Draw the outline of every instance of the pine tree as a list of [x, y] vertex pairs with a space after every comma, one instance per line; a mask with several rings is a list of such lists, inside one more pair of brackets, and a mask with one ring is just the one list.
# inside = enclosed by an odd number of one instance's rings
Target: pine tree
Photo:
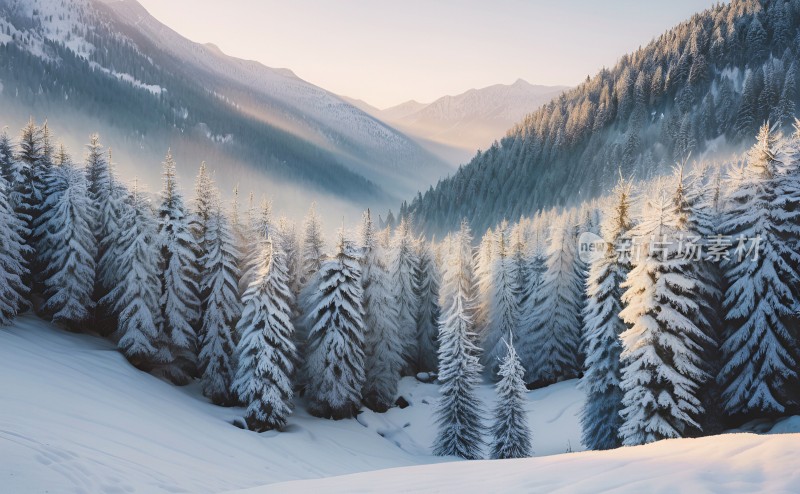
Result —
[[630, 327], [620, 335], [622, 346], [622, 359], [623, 423], [619, 432], [623, 445], [637, 445], [668, 438], [683, 437], [699, 429], [698, 417], [703, 411], [698, 396], [698, 389], [706, 376], [702, 368], [701, 356], [702, 348], [696, 341], [705, 339], [705, 335], [695, 322], [702, 317], [698, 303], [694, 301], [694, 294], [699, 292], [700, 282], [693, 278], [689, 260], [683, 257], [677, 248], [677, 214], [674, 198], [667, 192], [665, 183], [659, 183], [649, 196], [642, 223], [632, 232], [643, 250], [633, 258], [634, 265], [621, 287], [626, 290], [622, 298], [625, 307], [619, 315]]
[[[92, 300], [99, 301], [120, 283], [123, 275], [117, 267], [120, 259], [118, 238], [125, 233], [121, 230], [121, 218], [125, 209], [129, 207], [127, 203], [128, 192], [125, 186], [115, 178], [111, 167], [110, 156], [106, 159], [98, 134], [93, 134], [88, 145], [85, 166], [87, 182], [87, 195], [91, 203], [93, 215], [91, 225], [96, 244], [95, 265], [95, 280]], [[111, 308], [98, 304], [95, 316], [95, 329], [104, 334], [108, 334], [116, 324], [113, 317]]]
[[489, 291], [489, 303], [486, 322], [487, 326], [484, 339], [484, 362], [493, 375], [497, 376], [497, 365], [503, 356], [505, 344], [502, 339], [504, 335], [515, 334], [518, 329], [520, 309], [520, 288], [517, 284], [514, 259], [512, 258], [508, 240], [507, 228], [500, 228], [495, 236], [494, 259], [489, 275], [491, 281]]
[[[678, 237], [683, 256], [691, 261], [687, 268], [688, 277], [698, 281], [693, 297], [698, 306], [698, 317], [693, 317], [693, 321], [706, 337], [697, 339], [696, 343], [702, 347], [702, 367], [707, 376], [717, 376], [721, 367], [721, 341], [722, 323], [721, 319], [722, 275], [717, 262], [702, 254], [708, 251], [709, 242], [717, 232], [718, 218], [711, 205], [712, 201], [708, 193], [707, 180], [707, 169], [696, 165], [692, 171], [686, 171], [686, 160], [675, 168], [674, 178], [677, 184], [677, 188], [673, 195], [677, 214], [676, 226]], [[723, 429], [720, 390], [715, 378], [703, 379], [698, 395], [705, 410], [699, 421], [705, 434], [721, 433]]]
[[605, 211], [602, 226], [602, 235], [606, 250], [592, 262], [587, 283], [588, 301], [583, 313], [584, 317], [583, 339], [586, 356], [584, 374], [581, 385], [586, 394], [586, 399], [582, 412], [581, 422], [583, 431], [582, 442], [588, 449], [599, 450], [620, 447], [618, 433], [622, 420], [620, 415], [622, 399], [620, 361], [621, 347], [619, 337], [626, 329], [626, 325], [618, 315], [622, 309], [620, 284], [624, 281], [630, 268], [630, 261], [618, 251], [626, 239], [632, 224], [630, 215], [631, 199], [631, 183], [621, 179]]
[[[497, 246], [496, 232], [489, 228], [483, 236], [475, 253], [475, 275], [477, 294], [476, 303], [475, 324], [476, 332], [484, 341], [486, 337], [485, 331], [487, 327], [491, 302], [492, 273], [496, 244]], [[505, 230], [507, 223], [498, 227]]]
[[416, 365], [417, 369], [424, 372], [436, 372], [438, 365], [438, 323], [440, 316], [439, 296], [440, 274], [429, 244], [421, 240], [419, 240], [416, 256], [418, 261], [415, 276], [415, 285], [417, 289], [418, 310], [416, 319], [417, 325], [418, 358]]
[[525, 371], [512, 344], [507, 343], [503, 340], [506, 347], [506, 354], [499, 367], [498, 374], [501, 378], [496, 386], [497, 394], [497, 402], [494, 412], [494, 423], [492, 427], [493, 438], [491, 448], [491, 459], [500, 459], [524, 458], [532, 455], [531, 434], [524, 405], [525, 405], [527, 390], [524, 380]]
[[287, 283], [288, 279], [283, 255], [268, 239], [260, 256], [253, 280], [242, 297], [243, 309], [242, 316], [237, 325], [237, 332], [242, 336], [237, 346], [238, 368], [232, 386], [238, 400], [247, 407], [245, 420], [249, 429], [260, 432], [284, 427], [292, 409], [292, 379], [294, 371], [295, 349], [293, 341], [293, 332], [291, 304], [292, 294]]
[[16, 161], [15, 156], [15, 152], [13, 143], [8, 133], [7, 127], [4, 127], [2, 133], [0, 133], [0, 176], [5, 180], [6, 194], [10, 195], [13, 185], [21, 180], [19, 165]]
[[248, 215], [248, 225], [244, 235], [244, 247], [245, 247], [242, 266], [241, 268], [242, 274], [239, 285], [240, 293], [243, 295], [257, 275], [258, 270], [263, 261], [262, 257], [264, 252], [267, 247], [267, 239], [271, 237], [275, 237], [273, 230], [272, 219], [272, 203], [264, 199], [258, 211], [251, 205]]
[[443, 311], [440, 322], [439, 375], [442, 397], [436, 408], [438, 431], [433, 446], [433, 454], [440, 456], [457, 456], [467, 459], [481, 459], [484, 444], [482, 436], [483, 425], [481, 404], [475, 390], [480, 382], [481, 367], [478, 354], [479, 350], [472, 341], [475, 337], [473, 323], [475, 294], [471, 245], [472, 239], [468, 224], [464, 220], [460, 230], [456, 235], [444, 270], [441, 295]]
[[0, 175], [0, 326], [9, 325], [13, 320], [25, 307], [28, 289], [23, 280], [27, 273], [25, 255], [26, 247], [23, 239], [19, 232], [24, 231], [25, 227], [15, 213], [9, 201], [7, 184], [4, 178]]
[[32, 120], [23, 128], [18, 141], [18, 153], [15, 160], [18, 166], [19, 180], [13, 184], [10, 198], [18, 218], [24, 227], [18, 231], [26, 245], [31, 248], [24, 250], [26, 273], [23, 280], [29, 290], [33, 288], [33, 281], [39, 274], [40, 266], [35, 257], [35, 251], [38, 247], [35, 235], [35, 220], [39, 217], [44, 195], [44, 167], [42, 155], [42, 137], [41, 130]]
[[118, 317], [119, 324], [115, 335], [118, 341], [118, 346], [127, 359], [136, 367], [148, 371], [158, 364], [163, 363], [162, 359], [167, 358], [159, 348], [161, 320], [159, 301], [161, 288], [158, 275], [157, 225], [150, 205], [135, 183], [129, 199], [130, 205], [120, 222], [121, 234], [119, 238], [120, 272], [124, 274], [122, 282], [107, 294], [100, 302], [113, 308]]
[[[300, 249], [298, 243], [295, 224], [285, 217], [281, 217], [278, 221], [275, 230], [276, 232], [274, 240], [276, 244], [285, 256], [290, 289], [297, 296], [301, 290], [300, 277]], [[296, 327], [296, 331], [300, 328]]]
[[[780, 148], [780, 138], [765, 124], [759, 131], [756, 143], [750, 151], [740, 182], [730, 194], [730, 208], [721, 227], [732, 239], [734, 244], [729, 261], [724, 266], [728, 283], [724, 303], [729, 330], [723, 345], [723, 365], [719, 378], [723, 388], [722, 398], [726, 411], [732, 415], [753, 413], [775, 415], [783, 413], [796, 399], [791, 390], [797, 376], [796, 331], [800, 324], [797, 313], [798, 295], [796, 284], [799, 278], [800, 255], [787, 239], [787, 233], [797, 233], [797, 222], [790, 219], [795, 215], [784, 195], [779, 193], [786, 159]], [[756, 241], [758, 249], [749, 255], [740, 247], [754, 246]]]
[[369, 210], [364, 215], [361, 227], [360, 242], [363, 252], [361, 260], [362, 275], [364, 322], [364, 352], [365, 382], [362, 394], [365, 405], [374, 411], [385, 412], [394, 404], [403, 363], [403, 345], [399, 335], [397, 307], [394, 303], [391, 279], [387, 270], [383, 250], [377, 241]]
[[313, 203], [305, 218], [303, 227], [304, 229], [302, 247], [300, 277], [300, 285], [304, 287], [319, 269], [324, 259], [325, 244], [322, 231], [321, 221], [316, 210], [316, 203]]
[[160, 303], [163, 325], [161, 346], [168, 349], [172, 358], [158, 369], [158, 373], [175, 384], [182, 385], [188, 384], [196, 372], [197, 337], [194, 329], [200, 319], [200, 306], [197, 265], [197, 246], [189, 226], [189, 222], [181, 193], [177, 187], [176, 164], [169, 150], [162, 165], [163, 187], [161, 193], [161, 202], [158, 214], [158, 236], [160, 251], [161, 274], [160, 278], [162, 289]]
[[363, 291], [361, 287], [361, 270], [357, 253], [351, 242], [345, 240], [343, 232], [340, 232], [335, 255], [323, 262], [321, 268], [308, 284], [316, 289], [309, 296], [311, 310], [306, 315], [309, 332], [306, 350], [305, 375], [309, 377], [306, 389], [309, 411], [313, 415], [326, 418], [340, 419], [353, 417], [358, 410], [365, 381], [364, 364], [364, 323], [362, 317], [362, 307]]
[[200, 261], [202, 276], [199, 285], [203, 309], [199, 337], [198, 369], [204, 395], [217, 405], [227, 406], [235, 404], [235, 398], [231, 393], [231, 384], [235, 370], [235, 352], [234, 331], [241, 312], [238, 288], [239, 272], [236, 261], [239, 257], [228, 221], [224, 213], [217, 190], [209, 179], [204, 189], [209, 192], [206, 228], [201, 249], [204, 254]]
[[92, 298], [95, 276], [96, 241], [92, 229], [94, 214], [93, 207], [87, 192], [87, 183], [85, 175], [73, 165], [62, 145], [59, 153], [58, 166], [51, 170], [47, 178], [47, 192], [41, 215], [37, 220], [35, 236], [39, 239], [39, 249], [37, 253], [44, 268], [42, 274], [44, 289], [44, 301], [39, 310], [53, 321], [64, 324], [71, 329], [79, 329], [83, 324], [91, 319], [93, 306]]
[[407, 218], [402, 218], [395, 232], [392, 244], [392, 262], [389, 268], [394, 288], [394, 303], [398, 308], [398, 322], [400, 337], [404, 347], [404, 360], [403, 373], [410, 375], [414, 373], [414, 368], [418, 353], [416, 316], [418, 307], [417, 294], [419, 290], [415, 283], [415, 268], [417, 264], [415, 240], [412, 233], [410, 223]]
[[[122, 218], [128, 214], [132, 206], [129, 200], [130, 192], [126, 185], [112, 176], [111, 187], [108, 206], [111, 211], [109, 217], [108, 232], [107, 236], [101, 239], [98, 249], [104, 248], [104, 251], [97, 264], [96, 277], [100, 284], [100, 294], [109, 291], [121, 283], [125, 275], [120, 263], [121, 255], [121, 237], [124, 236]], [[100, 317], [105, 316], [101, 312]]]
[[582, 308], [584, 274], [576, 256], [576, 237], [571, 214], [565, 213], [556, 220], [551, 228], [546, 270], [533, 302], [535, 309], [520, 323], [523, 329], [517, 349], [521, 356], [526, 372], [526, 382], [546, 385], [565, 379], [577, 377], [579, 364], [580, 322], [579, 318]]

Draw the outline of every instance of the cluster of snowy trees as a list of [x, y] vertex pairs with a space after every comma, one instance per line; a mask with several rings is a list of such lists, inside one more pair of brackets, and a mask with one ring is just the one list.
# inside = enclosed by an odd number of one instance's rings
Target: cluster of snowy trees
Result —
[[[31, 120], [14, 143], [5, 130], [0, 138], [0, 278], [0, 325], [9, 325], [16, 315], [28, 309], [71, 330], [95, 331], [114, 339], [123, 355], [135, 366], [182, 386], [197, 378], [205, 395], [217, 405], [244, 405], [246, 427], [259, 431], [282, 428], [292, 410], [294, 392], [302, 389], [312, 414], [336, 419], [354, 416], [363, 404], [379, 412], [394, 406], [401, 376], [424, 372], [436, 374], [440, 357], [457, 374], [462, 354], [439, 349], [439, 276], [435, 254], [404, 222], [394, 231], [376, 231], [368, 211], [353, 239], [342, 230], [331, 254], [327, 253], [322, 224], [313, 205], [299, 235], [289, 219], [273, 220], [271, 202], [255, 204], [251, 195], [247, 210], [241, 211], [237, 192], [231, 207], [224, 207], [210, 171], [202, 164], [196, 177], [193, 203], [187, 206], [178, 183], [175, 161], [168, 151], [163, 163], [163, 185], [158, 196], [148, 195], [136, 181], [129, 187], [119, 179], [96, 134], [90, 138], [83, 167], [75, 164], [62, 145], [56, 151], [47, 123], [40, 127]], [[513, 425], [521, 421], [521, 367], [508, 363], [509, 393], [516, 392], [516, 413], [505, 421]], [[498, 440], [496, 455], [514, 455], [528, 450]], [[467, 332], [454, 334], [446, 340], [458, 346]]]
[[800, 53], [800, 0], [732, 0], [698, 13], [632, 53], [623, 55], [613, 67], [605, 68], [525, 118], [492, 146], [478, 153], [466, 166], [401, 207], [399, 216], [413, 215], [418, 228], [431, 235], [457, 229], [462, 218], [469, 218], [474, 228], [480, 232], [506, 218], [514, 221], [539, 209], [561, 204], [570, 206], [601, 196], [614, 186], [617, 169], [644, 181], [669, 172], [671, 165], [694, 149], [694, 154], [715, 149], [736, 153], [746, 148], [761, 123], [769, 119], [790, 133], [796, 107], [800, 102], [798, 57]]
[[[479, 317], [486, 334], [480, 339], [487, 357], [492, 357], [497, 325], [511, 330], [529, 385], [538, 386], [582, 375], [581, 385], [587, 394], [582, 420], [584, 445], [594, 450], [641, 444], [661, 439], [714, 433], [748, 419], [796, 413], [800, 399], [800, 383], [797, 376], [800, 353], [800, 130], [786, 138], [765, 123], [759, 130], [755, 144], [743, 159], [731, 164], [678, 164], [672, 176], [638, 184], [622, 179], [608, 198], [570, 210], [545, 212], [509, 228], [506, 223], [487, 233], [477, 250], [478, 272], [486, 273], [487, 281], [479, 282]], [[598, 234], [606, 248], [586, 263], [577, 255], [578, 233], [586, 231]]]
[[[437, 243], [417, 237], [407, 217], [394, 228], [377, 229], [367, 210], [355, 233], [340, 231], [330, 252], [313, 205], [299, 232], [289, 219], [273, 219], [271, 202], [240, 204], [238, 193], [226, 208], [204, 163], [196, 176], [193, 202], [185, 204], [171, 154], [163, 161], [163, 186], [158, 196], [147, 195], [137, 183], [127, 187], [118, 177], [96, 134], [90, 138], [83, 167], [77, 166], [63, 147], [55, 148], [48, 128], [29, 122], [15, 142], [4, 131], [0, 145], [0, 325], [28, 308], [72, 330], [90, 329], [113, 338], [131, 364], [180, 385], [198, 379], [206, 396], [216, 404], [246, 406], [246, 426], [257, 431], [282, 428], [291, 412], [295, 393], [302, 392], [312, 415], [337, 419], [354, 416], [363, 405], [380, 412], [394, 406], [401, 376], [437, 377], [441, 386], [435, 454], [482, 458], [487, 418], [475, 388], [485, 377], [497, 382], [498, 399], [490, 426], [492, 458], [526, 457], [532, 450], [524, 403], [526, 389], [578, 377], [588, 396], [582, 419], [585, 446], [595, 450], [708, 433], [749, 418], [784, 414], [797, 409], [800, 393], [797, 371], [800, 297], [800, 131], [786, 138], [765, 124], [746, 158], [729, 165], [680, 164], [672, 176], [637, 185], [622, 179], [609, 197], [574, 209], [542, 211], [515, 224], [501, 223], [475, 245], [467, 222]], [[578, 254], [578, 235], [585, 231], [598, 233], [607, 249], [587, 263]]]

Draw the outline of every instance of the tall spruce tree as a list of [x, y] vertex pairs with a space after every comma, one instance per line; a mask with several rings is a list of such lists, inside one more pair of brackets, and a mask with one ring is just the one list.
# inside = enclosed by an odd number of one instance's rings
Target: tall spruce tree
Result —
[[172, 358], [158, 369], [158, 373], [174, 383], [180, 385], [188, 384], [197, 371], [196, 357], [197, 353], [197, 339], [195, 329], [200, 318], [200, 304], [198, 283], [197, 258], [198, 247], [190, 229], [188, 215], [180, 192], [177, 185], [176, 164], [169, 150], [162, 165], [163, 185], [158, 213], [158, 238], [160, 249], [160, 278], [162, 289], [160, 301], [161, 315], [163, 321], [162, 346], [168, 348]]
[[392, 260], [389, 268], [394, 288], [394, 302], [398, 308], [399, 316], [398, 321], [400, 336], [404, 346], [404, 360], [403, 373], [410, 375], [414, 373], [418, 353], [416, 316], [418, 307], [417, 293], [419, 292], [415, 282], [415, 269], [418, 264], [415, 241], [409, 219], [404, 217], [396, 229], [392, 243]]
[[360, 234], [362, 275], [364, 322], [364, 352], [365, 382], [362, 394], [365, 405], [376, 412], [384, 412], [394, 404], [403, 364], [403, 343], [400, 339], [397, 308], [394, 303], [391, 279], [387, 270], [384, 250], [377, 241], [369, 209], [363, 216]]
[[300, 262], [301, 266], [300, 271], [300, 285], [304, 287], [319, 269], [324, 259], [325, 243], [322, 230], [321, 220], [316, 210], [316, 203], [313, 203], [310, 208], [304, 220], [303, 229], [303, 233], [302, 250]]
[[241, 307], [238, 289], [239, 273], [237, 262], [239, 256], [228, 220], [223, 210], [218, 192], [209, 179], [207, 187], [209, 204], [204, 240], [201, 249], [204, 254], [200, 261], [202, 275], [199, 287], [203, 308], [199, 338], [198, 368], [203, 394], [216, 404], [226, 406], [234, 405], [237, 401], [231, 392], [231, 385], [235, 371], [235, 328], [241, 313]]
[[620, 414], [622, 407], [622, 400], [620, 360], [621, 348], [619, 337], [627, 328], [619, 314], [622, 309], [620, 284], [626, 280], [631, 261], [621, 252], [628, 233], [632, 226], [631, 213], [631, 183], [622, 179], [617, 185], [605, 209], [601, 229], [605, 250], [591, 263], [586, 291], [588, 300], [584, 313], [583, 339], [586, 354], [584, 375], [580, 385], [587, 395], [581, 414], [582, 442], [588, 449], [599, 450], [615, 448], [621, 445], [618, 434], [622, 421]]
[[[724, 266], [728, 284], [724, 302], [729, 329], [723, 345], [723, 365], [719, 378], [723, 388], [722, 396], [724, 407], [729, 414], [739, 416], [756, 413], [760, 416], [781, 414], [797, 400], [793, 387], [797, 379], [796, 331], [800, 324], [797, 312], [798, 302], [797, 281], [800, 277], [800, 254], [787, 238], [798, 233], [796, 214], [780, 186], [785, 177], [786, 155], [782, 152], [780, 138], [765, 124], [759, 131], [756, 143], [750, 151], [739, 182], [731, 192], [729, 199], [730, 207], [721, 228], [734, 240], [730, 259]], [[750, 247], [757, 248], [751, 253], [746, 252]]]
[[15, 154], [14, 144], [8, 133], [8, 128], [5, 126], [0, 134], [0, 175], [5, 181], [6, 195], [9, 196], [6, 200], [10, 200], [10, 195], [14, 184], [21, 180], [19, 165], [16, 161]]
[[269, 240], [260, 246], [266, 247], [258, 257], [260, 261], [255, 270], [253, 280], [242, 297], [243, 309], [242, 316], [237, 325], [237, 331], [241, 336], [237, 347], [238, 367], [232, 386], [239, 401], [246, 406], [245, 420], [249, 429], [260, 432], [284, 427], [292, 409], [294, 362], [296, 357], [293, 336], [291, 301], [293, 296], [287, 284], [288, 278], [283, 254]]
[[518, 280], [515, 270], [516, 266], [508, 240], [508, 227], [498, 229], [495, 237], [494, 258], [489, 275], [491, 279], [489, 290], [489, 303], [486, 321], [487, 325], [483, 342], [484, 354], [484, 365], [489, 368], [492, 375], [497, 377], [498, 365], [504, 355], [505, 343], [502, 336], [516, 333], [518, 329], [520, 310], [520, 288], [517, 284]]
[[253, 205], [248, 209], [247, 224], [244, 234], [245, 243], [243, 253], [243, 261], [241, 267], [241, 277], [239, 285], [239, 292], [243, 295], [255, 278], [263, 262], [263, 254], [267, 247], [267, 239], [273, 237], [269, 242], [275, 241], [272, 222], [272, 203], [264, 198], [258, 210]]
[[626, 290], [622, 298], [625, 307], [619, 315], [630, 327], [620, 335], [622, 346], [622, 359], [623, 421], [619, 431], [623, 445], [637, 445], [668, 438], [683, 437], [701, 429], [698, 419], [703, 410], [698, 395], [701, 384], [707, 377], [702, 368], [702, 347], [698, 342], [707, 338], [696, 322], [702, 319], [701, 307], [693, 298], [701, 290], [690, 266], [692, 261], [682, 256], [678, 249], [677, 209], [667, 183], [659, 182], [650, 193], [642, 221], [632, 232], [642, 249], [633, 259], [633, 267], [621, 287]]
[[4, 178], [0, 176], [0, 326], [9, 325], [13, 320], [25, 307], [29, 288], [24, 284], [23, 280], [27, 273], [25, 254], [26, 247], [19, 231], [24, 231], [25, 227], [14, 211], [10, 203], [7, 184]]
[[35, 258], [35, 251], [38, 246], [35, 235], [35, 222], [40, 214], [44, 196], [44, 187], [45, 167], [42, 150], [42, 131], [31, 118], [28, 123], [22, 130], [18, 140], [18, 152], [16, 157], [19, 173], [19, 181], [13, 184], [11, 200], [18, 218], [25, 227], [17, 232], [22, 235], [25, 244], [31, 248], [25, 251], [27, 274], [23, 280], [29, 289], [33, 289], [33, 280], [38, 276], [41, 266]]
[[359, 256], [354, 246], [344, 238], [344, 233], [340, 232], [335, 254], [324, 262], [318, 272], [308, 283], [316, 288], [309, 298], [310, 311], [306, 315], [306, 325], [309, 329], [306, 351], [305, 374], [308, 378], [306, 392], [310, 414], [320, 417], [338, 419], [354, 417], [360, 405], [362, 390], [365, 382], [364, 363], [364, 352], [363, 291], [361, 285], [361, 268], [359, 264]]
[[418, 355], [416, 367], [420, 372], [436, 372], [438, 365], [438, 323], [440, 316], [439, 296], [440, 276], [439, 269], [435, 261], [433, 253], [429, 244], [423, 240], [419, 240], [417, 248], [417, 263], [415, 275], [415, 285], [417, 289], [418, 310], [416, 319], [417, 325], [417, 333]]
[[160, 346], [161, 313], [159, 303], [161, 288], [158, 276], [157, 224], [152, 209], [142, 192], [135, 183], [129, 198], [130, 206], [120, 220], [119, 255], [119, 269], [123, 273], [122, 282], [109, 292], [100, 302], [113, 308], [119, 321], [115, 336], [118, 342], [118, 346], [127, 359], [135, 366], [143, 370], [149, 371], [169, 357]]
[[47, 177], [47, 192], [41, 215], [37, 220], [35, 236], [39, 239], [37, 254], [43, 267], [42, 276], [44, 300], [39, 311], [55, 322], [61, 323], [74, 330], [78, 329], [92, 317], [95, 274], [96, 242], [92, 229], [94, 214], [93, 205], [87, 191], [87, 181], [83, 172], [75, 167], [62, 146], [58, 155], [57, 166], [52, 168]]
[[478, 347], [473, 343], [475, 337], [473, 324], [475, 296], [472, 249], [472, 237], [467, 222], [463, 221], [460, 231], [456, 234], [444, 269], [441, 295], [443, 311], [440, 322], [439, 375], [441, 398], [436, 408], [438, 430], [433, 446], [433, 454], [440, 456], [457, 456], [467, 459], [480, 459], [483, 454], [484, 442], [482, 436], [483, 425], [482, 406], [476, 392], [480, 379], [481, 370]]
[[497, 403], [494, 410], [492, 432], [491, 459], [500, 459], [524, 458], [532, 455], [531, 432], [524, 407], [526, 399], [527, 390], [524, 380], [525, 371], [513, 346], [513, 336], [510, 343], [503, 341], [506, 348], [506, 354], [503, 358], [498, 371], [500, 379], [496, 386], [497, 394]]
[[523, 330], [517, 347], [526, 370], [526, 381], [540, 385], [551, 384], [559, 380], [577, 377], [579, 372], [580, 314], [582, 309], [584, 274], [576, 254], [577, 244], [573, 216], [569, 213], [563, 213], [551, 226], [550, 241], [547, 260], [547, 267], [533, 302], [535, 307], [521, 323]]

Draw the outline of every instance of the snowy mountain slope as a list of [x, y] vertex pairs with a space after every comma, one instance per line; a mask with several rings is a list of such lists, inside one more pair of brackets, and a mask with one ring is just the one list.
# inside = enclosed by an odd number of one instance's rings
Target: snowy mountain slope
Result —
[[800, 473], [795, 466], [800, 452], [800, 424], [796, 420], [793, 433], [761, 436], [752, 434], [733, 434], [694, 439], [667, 440], [648, 445], [601, 452], [586, 452], [540, 458], [494, 461], [462, 462], [391, 469], [317, 480], [295, 481], [240, 491], [236, 494], [296, 493], [315, 492], [338, 493], [367, 492], [428, 492], [464, 494], [489, 492], [574, 493], [708, 492], [743, 493], [757, 492], [786, 493], [797, 492], [800, 482]]
[[564, 86], [549, 86], [533, 85], [521, 79], [509, 85], [499, 84], [479, 89], [472, 89], [454, 96], [444, 96], [429, 104], [420, 103], [412, 100], [383, 110], [365, 110], [419, 139], [460, 150], [458, 164], [471, 158], [478, 149], [487, 149], [495, 139], [503, 136], [511, 127], [525, 116], [556, 97], [568, 88]]
[[[367, 157], [379, 161], [385, 159], [376, 156], [382, 154], [391, 160], [388, 165], [403, 168], [403, 176], [410, 170], [424, 169], [426, 165], [434, 168], [441, 164], [430, 156], [426, 156], [410, 139], [335, 95], [301, 79], [288, 69], [273, 69], [256, 62], [227, 56], [213, 44], [203, 45], [187, 40], [149, 15], [145, 9], [134, 0], [104, 0], [120, 20], [146, 37], [155, 45], [168, 52], [180, 60], [193, 65], [198, 69], [245, 85], [258, 94], [285, 104], [296, 110], [282, 115], [271, 123], [282, 124], [280, 117], [288, 119], [284, 125], [312, 133], [319, 132], [328, 137], [329, 145], [336, 145], [336, 136], [327, 134], [339, 134], [367, 152]], [[358, 171], [366, 175], [376, 171], [366, 167]], [[314, 121], [320, 128], [308, 124], [309, 119]], [[428, 162], [416, 162], [411, 158], [420, 158]]]
[[[177, 388], [131, 367], [109, 341], [91, 336], [67, 333], [30, 315], [21, 317], [9, 328], [0, 329], [0, 491], [20, 493], [47, 492], [219, 492], [279, 482], [446, 461], [430, 455], [430, 442], [435, 430], [432, 414], [438, 388], [406, 377], [399, 390], [412, 406], [379, 414], [364, 410], [356, 420], [332, 421], [309, 417], [300, 401], [285, 432], [257, 434], [230, 425], [243, 411], [211, 406], [195, 386]], [[529, 393], [529, 408], [536, 455], [562, 453], [568, 448], [579, 449], [578, 410], [583, 399], [573, 380]], [[490, 404], [494, 394], [490, 386], [483, 386], [480, 395]]]
[[[121, 157], [156, 163], [171, 144], [179, 161], [207, 159], [233, 165], [243, 164], [274, 179], [287, 180], [303, 189], [314, 188], [362, 206], [411, 192], [448, 172], [445, 164], [408, 137], [325, 90], [300, 79], [287, 69], [276, 69], [225, 55], [213, 45], [204, 45], [187, 40], [149, 15], [135, 0], [0, 0], [0, 55], [3, 59], [0, 75], [4, 87], [0, 99], [4, 103], [3, 124], [13, 124], [32, 115], [56, 120], [61, 114], [79, 124], [88, 119], [101, 134], [118, 136], [126, 142], [114, 144]], [[65, 126], [76, 135], [65, 136], [69, 144], [85, 142], [88, 125]]]

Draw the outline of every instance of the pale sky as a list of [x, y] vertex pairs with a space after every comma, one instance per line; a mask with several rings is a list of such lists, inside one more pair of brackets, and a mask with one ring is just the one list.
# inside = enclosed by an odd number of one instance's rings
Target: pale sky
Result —
[[500, 83], [510, 84], [520, 77], [536, 85], [575, 85], [604, 66], [613, 65], [620, 55], [635, 50], [677, 23], [718, 2], [707, 0], [300, 0], [139, 0], [155, 17], [192, 41], [216, 43], [228, 55], [259, 61], [268, 66], [289, 68], [302, 78], [335, 93], [355, 97], [382, 108], [413, 99], [426, 103], [444, 95]]

